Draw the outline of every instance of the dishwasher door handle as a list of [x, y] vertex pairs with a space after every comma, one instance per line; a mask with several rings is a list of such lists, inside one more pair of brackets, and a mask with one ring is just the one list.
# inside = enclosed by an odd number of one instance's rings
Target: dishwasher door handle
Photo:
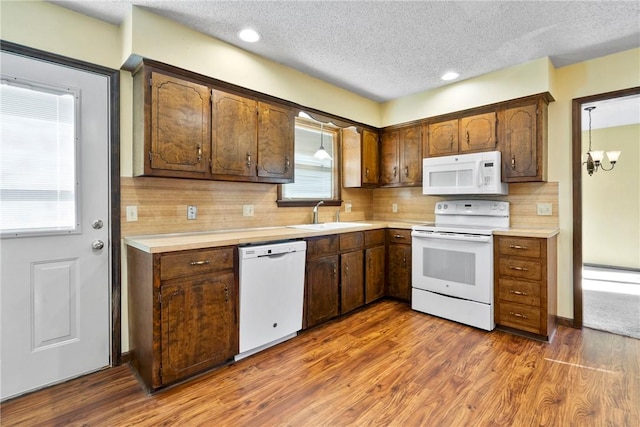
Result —
[[273, 254], [260, 255], [256, 258], [264, 258], [262, 257], [271, 258], [280, 258], [285, 256], [291, 253], [295, 253], [293, 252], [285, 252], [281, 253]]

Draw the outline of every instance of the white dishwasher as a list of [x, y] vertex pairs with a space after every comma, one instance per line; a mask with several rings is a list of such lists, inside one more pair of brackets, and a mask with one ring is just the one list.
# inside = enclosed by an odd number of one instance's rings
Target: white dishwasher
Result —
[[291, 241], [286, 242], [243, 247], [239, 247], [239, 304], [240, 308], [239, 321], [239, 353], [234, 360], [238, 360], [296, 336], [302, 328], [306, 250], [306, 241]]

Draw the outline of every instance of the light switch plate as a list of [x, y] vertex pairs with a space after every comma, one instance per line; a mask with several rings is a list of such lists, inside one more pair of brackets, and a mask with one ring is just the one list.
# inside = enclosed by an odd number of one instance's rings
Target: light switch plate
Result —
[[548, 216], [552, 215], [552, 204], [550, 203], [538, 203], [537, 206], [537, 215], [540, 216]]

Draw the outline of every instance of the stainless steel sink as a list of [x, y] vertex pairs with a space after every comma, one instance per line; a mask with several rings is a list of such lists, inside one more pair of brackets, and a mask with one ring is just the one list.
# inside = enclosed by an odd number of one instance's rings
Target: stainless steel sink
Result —
[[370, 226], [371, 224], [359, 222], [327, 222], [329, 223], [307, 224], [303, 224], [289, 225], [286, 227], [300, 229], [320, 231], [318, 230], [332, 230], [346, 228], [359, 227], [366, 226]]

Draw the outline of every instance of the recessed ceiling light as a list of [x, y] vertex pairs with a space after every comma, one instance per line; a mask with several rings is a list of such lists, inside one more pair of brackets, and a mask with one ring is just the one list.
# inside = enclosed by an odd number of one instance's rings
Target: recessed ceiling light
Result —
[[449, 72], [448, 72], [443, 75], [442, 75], [441, 79], [447, 81], [453, 80], [459, 77], [459, 73], [451, 71]]
[[238, 34], [239, 38], [244, 41], [252, 43], [257, 41], [260, 40], [260, 36], [258, 32], [252, 29], [242, 29]]

